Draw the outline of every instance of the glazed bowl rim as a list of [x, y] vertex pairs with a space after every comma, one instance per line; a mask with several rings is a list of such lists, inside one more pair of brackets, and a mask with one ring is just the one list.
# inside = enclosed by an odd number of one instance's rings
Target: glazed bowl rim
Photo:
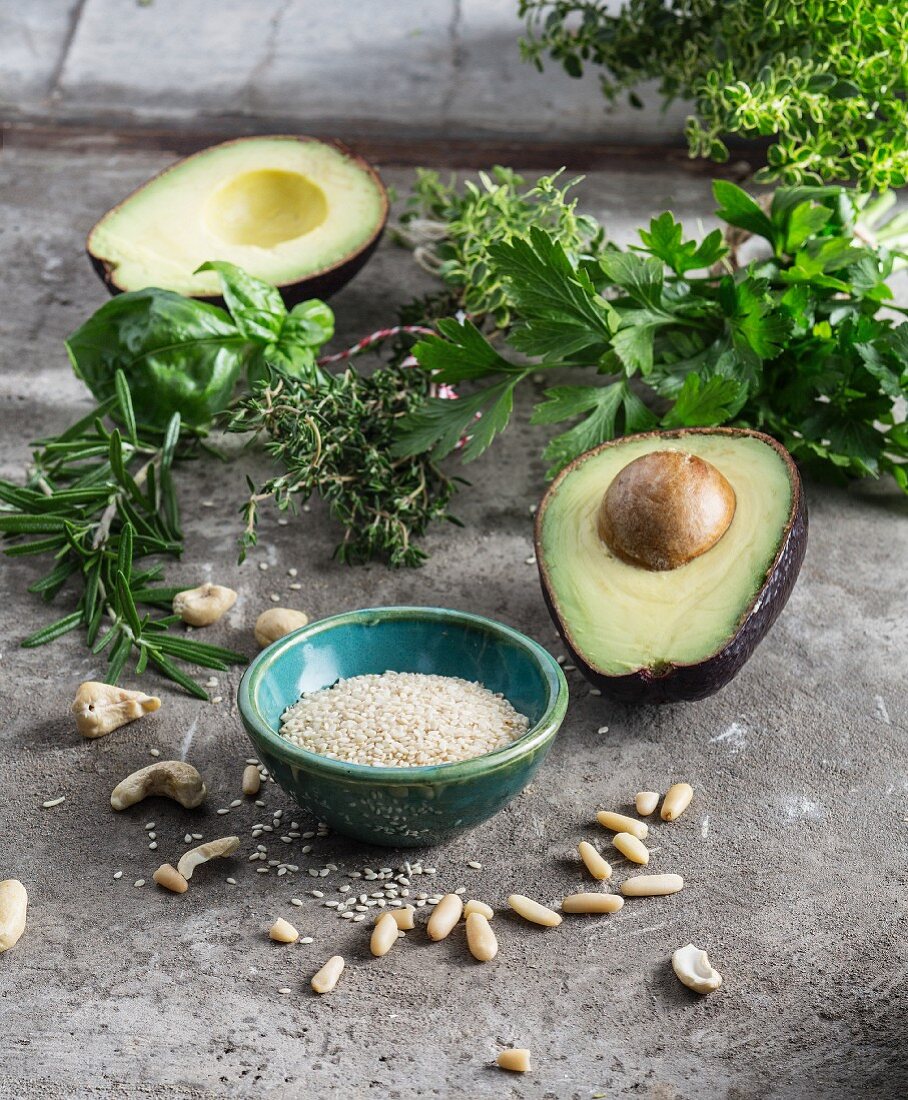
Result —
[[[568, 702], [568, 685], [560, 665], [544, 647], [516, 629], [479, 614], [440, 607], [395, 605], [354, 610], [319, 619], [277, 640], [259, 653], [249, 664], [237, 689], [237, 701], [243, 723], [253, 743], [260, 738], [271, 752], [286, 762], [327, 777], [365, 783], [426, 784], [466, 780], [493, 771], [535, 751], [553, 737], [563, 722]], [[303, 749], [284, 738], [266, 722], [256, 703], [256, 691], [266, 674], [280, 657], [302, 643], [341, 626], [378, 619], [384, 621], [415, 620], [443, 625], [453, 623], [481, 628], [501, 639], [508, 638], [531, 656], [546, 686], [547, 702], [541, 718], [522, 735], [506, 746], [462, 761], [413, 767], [372, 766], [335, 759]]]

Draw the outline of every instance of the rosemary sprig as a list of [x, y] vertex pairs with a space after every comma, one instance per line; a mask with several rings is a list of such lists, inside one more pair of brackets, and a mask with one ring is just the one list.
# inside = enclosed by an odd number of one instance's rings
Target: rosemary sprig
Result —
[[241, 538], [241, 561], [255, 541], [260, 502], [272, 497], [280, 511], [292, 510], [315, 493], [327, 502], [332, 517], [344, 527], [344, 536], [335, 553], [339, 560], [352, 565], [379, 558], [394, 566], [418, 566], [428, 555], [414, 543], [433, 520], [444, 519], [457, 523], [447, 510], [458, 480], [445, 476], [427, 454], [401, 458], [390, 453], [400, 419], [424, 403], [428, 389], [425, 372], [403, 364], [401, 355], [366, 378], [351, 368], [318, 384], [277, 374], [237, 405], [227, 428], [230, 432], [267, 434], [266, 448], [283, 470], [259, 488], [249, 481], [250, 496], [243, 510], [245, 529]]
[[0, 533], [10, 542], [3, 552], [8, 556], [50, 555], [54, 564], [48, 573], [28, 588], [50, 602], [72, 578], [82, 586], [75, 610], [27, 637], [22, 644], [28, 648], [44, 645], [82, 626], [94, 654], [107, 653], [106, 681], [116, 684], [130, 658], [136, 657], [135, 673], [142, 674], [149, 663], [197, 698], [208, 699], [206, 691], [175, 662], [221, 670], [247, 660], [242, 654], [187, 638], [169, 629], [181, 620], [170, 614], [155, 617], [138, 607], [168, 609], [179, 587], [162, 586], [163, 565], [159, 562], [140, 569], [135, 564], [144, 557], [180, 557], [183, 547], [172, 469], [180, 444], [180, 417], [175, 413], [162, 434], [138, 426], [129, 389], [122, 371], [116, 371], [115, 393], [58, 436], [38, 441], [25, 485], [0, 480]]

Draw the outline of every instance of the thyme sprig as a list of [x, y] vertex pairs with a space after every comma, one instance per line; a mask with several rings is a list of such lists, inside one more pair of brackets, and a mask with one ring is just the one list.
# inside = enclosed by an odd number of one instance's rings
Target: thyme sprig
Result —
[[444, 474], [427, 453], [404, 458], [391, 455], [399, 421], [424, 404], [430, 386], [425, 372], [406, 365], [400, 355], [367, 377], [351, 368], [320, 383], [295, 379], [275, 370], [272, 380], [259, 386], [236, 407], [228, 425], [229, 432], [267, 434], [266, 448], [283, 470], [259, 487], [249, 480], [250, 495], [243, 509], [245, 528], [241, 538], [241, 560], [256, 541], [260, 503], [272, 498], [280, 511], [292, 510], [315, 494], [327, 502], [331, 515], [345, 530], [334, 555], [348, 565], [383, 558], [390, 566], [418, 566], [428, 555], [416, 543], [434, 519], [456, 522], [447, 510], [458, 480]]
[[139, 607], [169, 609], [179, 587], [164, 586], [162, 562], [138, 568], [140, 558], [179, 557], [184, 547], [171, 465], [182, 448], [180, 416], [174, 413], [162, 434], [138, 425], [125, 375], [117, 370], [114, 394], [58, 436], [38, 441], [25, 485], [0, 479], [0, 533], [10, 542], [3, 551], [8, 557], [49, 556], [54, 563], [49, 572], [28, 587], [50, 603], [71, 580], [82, 586], [75, 610], [28, 636], [22, 644], [29, 649], [44, 645], [82, 626], [93, 654], [107, 653], [106, 682], [117, 683], [131, 657], [136, 659], [135, 672], [140, 675], [149, 664], [197, 698], [208, 699], [207, 692], [178, 666], [181, 662], [218, 670], [247, 661], [240, 653], [191, 639], [170, 629], [180, 621], [178, 616], [139, 611]]

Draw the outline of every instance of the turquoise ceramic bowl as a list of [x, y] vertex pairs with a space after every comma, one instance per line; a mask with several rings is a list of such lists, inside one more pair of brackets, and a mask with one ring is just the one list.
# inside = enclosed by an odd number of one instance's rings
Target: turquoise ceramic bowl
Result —
[[[434, 844], [481, 823], [503, 808], [528, 784], [547, 753], [564, 718], [568, 699], [567, 683], [559, 665], [543, 647], [512, 628], [477, 615], [439, 608], [389, 607], [350, 612], [319, 621], [282, 638], [261, 652], [248, 668], [239, 686], [238, 701], [243, 723], [260, 759], [287, 793], [338, 832], [381, 846], [420, 846]], [[338, 679], [389, 670], [448, 675], [481, 682], [493, 692], [500, 692], [531, 722], [527, 733], [502, 749], [460, 762], [415, 768], [375, 767], [333, 760], [297, 747], [278, 734], [281, 713], [304, 693], [330, 686]]]

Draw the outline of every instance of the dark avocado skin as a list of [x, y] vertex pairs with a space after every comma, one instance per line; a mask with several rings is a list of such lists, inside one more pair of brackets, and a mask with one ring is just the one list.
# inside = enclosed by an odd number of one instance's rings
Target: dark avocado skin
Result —
[[[382, 198], [382, 217], [372, 236], [359, 249], [328, 268], [311, 274], [299, 281], [280, 285], [278, 289], [288, 309], [302, 301], [314, 298], [327, 299], [351, 281], [374, 253], [382, 237], [386, 226], [390, 205], [386, 189], [376, 169], [367, 161], [340, 142], [297, 135], [269, 135], [269, 138], [304, 142], [313, 141], [333, 146], [370, 176]], [[94, 255], [91, 250], [92, 229], [86, 241], [86, 252], [94, 270], [112, 295], [124, 294], [124, 289], [116, 284], [116, 273], [105, 260]], [[122, 205], [161, 176], [165, 175], [188, 158], [184, 158], [147, 181], [118, 204]], [[195, 299], [226, 309], [222, 296], [200, 296]], [[223, 144], [237, 144], [254, 139], [240, 138]], [[204, 149], [192, 156], [203, 156], [210, 150]], [[107, 217], [108, 211], [99, 221]]]
[[[606, 443], [581, 456], [568, 466], [550, 488], [537, 514], [535, 535], [536, 555], [545, 603], [573, 662], [586, 678], [607, 697], [622, 703], [649, 705], [701, 700], [717, 692], [736, 676], [781, 613], [791, 594], [806, 553], [808, 530], [807, 508], [800, 477], [793, 459], [781, 444], [764, 434], [741, 429], [709, 428], [646, 433]], [[562, 478], [576, 465], [607, 447], [642, 438], [678, 438], [691, 434], [719, 434], [757, 437], [774, 448], [786, 462], [792, 485], [792, 506], [779, 550], [754, 601], [742, 617], [735, 633], [719, 651], [702, 661], [691, 665], [668, 665], [658, 670], [644, 669], [618, 676], [605, 674], [587, 664], [572, 643], [569, 627], [560, 618], [549, 586], [541, 542], [541, 527], [546, 503]]]

